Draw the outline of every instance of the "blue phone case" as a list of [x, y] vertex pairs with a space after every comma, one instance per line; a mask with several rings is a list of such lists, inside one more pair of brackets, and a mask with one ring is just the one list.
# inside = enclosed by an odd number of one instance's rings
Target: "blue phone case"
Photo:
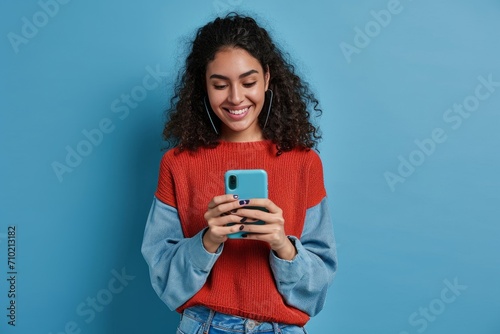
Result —
[[[240, 199], [263, 198], [268, 198], [268, 192], [267, 171], [260, 169], [248, 169], [244, 170], [230, 170], [225, 173], [225, 190], [226, 194], [237, 194]], [[236, 232], [227, 236], [233, 239], [240, 238], [246, 232]], [[250, 205], [244, 208], [257, 209], [267, 211], [265, 208], [259, 207], [254, 207]], [[248, 224], [266, 224], [262, 220]], [[232, 225], [236, 223], [232, 223], [227, 225]]]

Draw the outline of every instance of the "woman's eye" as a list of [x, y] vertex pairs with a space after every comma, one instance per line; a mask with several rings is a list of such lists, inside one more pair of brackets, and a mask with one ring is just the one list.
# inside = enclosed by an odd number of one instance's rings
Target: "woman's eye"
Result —
[[227, 85], [214, 85], [214, 88], [218, 90], [220, 90], [224, 89]]
[[255, 82], [248, 83], [244, 83], [243, 86], [247, 88], [249, 88], [255, 85], [256, 84], [256, 80]]

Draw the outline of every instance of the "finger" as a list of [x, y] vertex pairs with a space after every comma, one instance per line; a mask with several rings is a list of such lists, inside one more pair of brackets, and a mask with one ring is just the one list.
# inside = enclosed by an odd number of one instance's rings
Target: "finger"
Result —
[[[216, 217], [230, 213], [234, 214], [236, 209], [240, 207], [239, 201], [237, 200], [236, 195], [220, 195], [222, 196], [217, 196], [213, 198], [209, 204], [208, 211], [205, 212], [204, 217], [207, 221], [212, 218]], [[229, 202], [226, 201], [229, 200]]]
[[228, 211], [221, 214], [220, 216], [226, 216], [232, 214], [236, 214], [238, 211], [238, 209], [233, 209], [230, 211]]
[[224, 202], [210, 209], [209, 207], [209, 212], [211, 212], [211, 216], [217, 216], [224, 215], [228, 213], [230, 213], [235, 214], [239, 208], [243, 207], [248, 205], [249, 201], [250, 200], [237, 200], [233, 195], [233, 199], [229, 202]]
[[208, 220], [207, 222], [209, 226], [225, 226], [232, 223], [235, 224], [240, 224], [242, 217], [234, 214], [229, 214], [231, 215], [220, 216], [214, 217]]
[[237, 211], [237, 215], [248, 218], [244, 221], [247, 223], [250, 223], [258, 221], [262, 221], [268, 224], [273, 224], [284, 225], [285, 221], [281, 213], [273, 213], [267, 212], [257, 209], [248, 209], [242, 208]]
[[257, 219], [246, 217], [242, 215], [243, 216], [240, 220], [239, 222], [242, 223], [249, 224], [254, 223], [259, 221], [261, 220]]
[[273, 214], [257, 209], [240, 209], [237, 211], [237, 215], [243, 217], [245, 221], [239, 221], [242, 222], [247, 222], [245, 223], [255, 222], [259, 220], [266, 221], [272, 219]]
[[222, 195], [216, 196], [210, 201], [208, 205], [208, 209], [212, 209], [224, 203], [231, 202], [238, 200], [238, 195], [234, 194], [224, 194], [226, 195]]
[[238, 213], [238, 209], [241, 207], [238, 203], [238, 201], [233, 201], [233, 202], [221, 204], [207, 211], [204, 216], [207, 221], [212, 218], [223, 216], [232, 215], [230, 214], [234, 215]]
[[269, 199], [263, 198], [257, 198], [253, 199], [251, 199], [247, 200], [248, 203], [244, 206], [250, 206], [255, 207], [253, 206], [263, 207], [267, 209], [270, 213], [282, 213], [282, 210], [273, 202]]
[[244, 231], [245, 227], [245, 225], [241, 224], [236, 224], [238, 225], [226, 226], [216, 226], [212, 228], [211, 229], [211, 234], [217, 238], [218, 240], [227, 238], [227, 235], [239, 232]]
[[262, 235], [272, 236], [273, 235], [285, 235], [283, 228], [284, 227], [274, 224], [266, 224], [262, 225], [254, 224], [245, 224], [245, 226], [244, 231], [250, 233]]

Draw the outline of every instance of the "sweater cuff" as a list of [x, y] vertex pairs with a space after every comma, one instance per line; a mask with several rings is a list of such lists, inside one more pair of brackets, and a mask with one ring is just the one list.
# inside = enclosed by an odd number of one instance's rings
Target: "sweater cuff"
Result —
[[302, 245], [299, 239], [294, 236], [288, 236], [288, 237], [297, 250], [296, 256], [291, 260], [286, 260], [279, 258], [272, 250], [270, 253], [270, 262], [271, 268], [274, 274], [277, 281], [281, 284], [293, 284], [297, 282], [302, 278], [305, 273], [304, 270], [306, 261], [306, 250]]
[[221, 244], [215, 253], [211, 253], [206, 250], [203, 244], [203, 236], [206, 230], [204, 229], [191, 238], [189, 248], [190, 259], [193, 265], [199, 269], [206, 272], [210, 271], [213, 266], [222, 252], [223, 248], [223, 244]]

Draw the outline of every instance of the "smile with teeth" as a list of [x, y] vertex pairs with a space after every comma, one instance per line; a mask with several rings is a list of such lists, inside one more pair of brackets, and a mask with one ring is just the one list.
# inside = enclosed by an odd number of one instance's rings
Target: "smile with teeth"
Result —
[[241, 109], [237, 110], [225, 109], [231, 114], [236, 115], [240, 115], [246, 112], [247, 110], [248, 112], [249, 107], [248, 107]]

